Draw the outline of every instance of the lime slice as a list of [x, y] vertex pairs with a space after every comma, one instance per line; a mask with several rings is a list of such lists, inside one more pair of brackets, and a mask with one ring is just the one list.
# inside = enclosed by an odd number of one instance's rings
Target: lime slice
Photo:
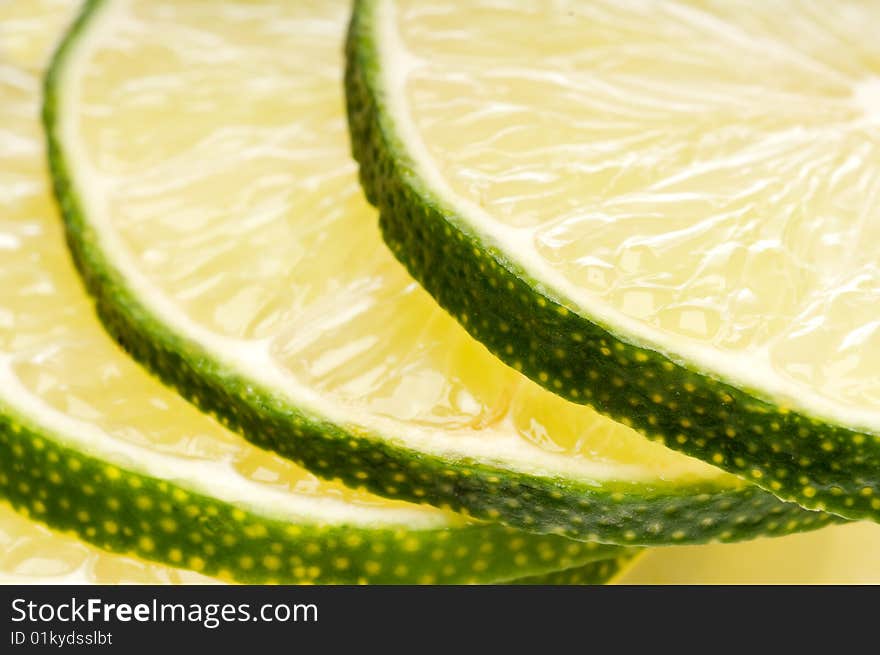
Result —
[[341, 84], [342, 45], [348, 14], [347, 2], [306, 3], [275, 0], [225, 2], [219, 10], [200, 1], [120, 1], [94, 3], [59, 54], [47, 84], [46, 118], [57, 194], [66, 219], [71, 248], [106, 326], [131, 353], [188, 398], [252, 440], [317, 472], [392, 497], [431, 503], [522, 528], [608, 542], [638, 544], [736, 540], [764, 533], [776, 534], [820, 525], [828, 516], [803, 511], [699, 461], [674, 453], [587, 409], [565, 402], [499, 363], [438, 307], [406, 274], [381, 243], [374, 214], [360, 195], [346, 134]]
[[[183, 567], [224, 579], [251, 582], [470, 582], [506, 580], [575, 566], [618, 553], [618, 549], [520, 533], [500, 526], [475, 524], [448, 512], [379, 498], [332, 482], [324, 482], [288, 461], [255, 447], [225, 429], [147, 375], [119, 349], [100, 327], [69, 259], [49, 185], [39, 116], [40, 82], [37, 72], [46, 55], [42, 35], [29, 50], [17, 42], [15, 58], [0, 50], [0, 444], [0, 494], [22, 514], [108, 550]], [[29, 20], [58, 35], [69, 14], [52, 2], [28, 2]]]
[[409, 0], [359, 1], [349, 43], [348, 95], [354, 145], [368, 196], [381, 207], [384, 238], [413, 274], [464, 327], [503, 360], [567, 400], [587, 404], [664, 444], [745, 477], [784, 498], [853, 518], [880, 516], [880, 331], [875, 308], [880, 291], [876, 238], [880, 131], [880, 48], [872, 30], [880, 17], [877, 3], [845, 2], [823, 7], [805, 3], [606, 2], [554, 3], [477, 2], [465, 10], [451, 2], [425, 4]]

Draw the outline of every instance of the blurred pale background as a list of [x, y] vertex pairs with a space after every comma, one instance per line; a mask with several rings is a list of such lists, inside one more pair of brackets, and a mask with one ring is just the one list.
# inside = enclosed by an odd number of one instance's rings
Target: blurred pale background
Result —
[[657, 548], [647, 553], [617, 581], [627, 584], [880, 584], [880, 524], [860, 523], [828, 528], [815, 532], [735, 544]]

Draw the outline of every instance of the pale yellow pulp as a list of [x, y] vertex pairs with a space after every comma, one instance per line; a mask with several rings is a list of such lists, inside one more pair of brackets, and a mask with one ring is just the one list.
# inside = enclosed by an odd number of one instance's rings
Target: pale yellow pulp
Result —
[[389, 67], [383, 72], [396, 124], [434, 193], [462, 210], [490, 242], [505, 238], [508, 254], [573, 308], [625, 335], [700, 368], [812, 413], [867, 428], [880, 428], [880, 249], [880, 41], [876, 37], [880, 4], [869, 2], [809, 2], [597, 0], [588, 2], [381, 0], [380, 37]]

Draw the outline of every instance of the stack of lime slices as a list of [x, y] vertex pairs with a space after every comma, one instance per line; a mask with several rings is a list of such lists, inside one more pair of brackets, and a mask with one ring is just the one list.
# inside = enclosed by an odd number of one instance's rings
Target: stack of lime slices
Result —
[[[834, 15], [836, 37], [815, 30], [813, 14], [781, 32], [772, 7], [584, 4], [360, 2], [265, 0], [88, 0], [82, 7], [45, 0], [0, 18], [17, 35], [0, 61], [3, 214], [0, 223], [0, 495], [25, 516], [146, 567], [146, 560], [227, 580], [261, 582], [605, 582], [644, 546], [733, 541], [786, 534], [880, 514], [880, 379], [872, 373], [880, 352], [870, 308], [880, 268], [862, 242], [871, 236], [875, 146], [880, 143], [880, 60], [865, 26], [873, 9], [856, 4]], [[51, 37], [79, 10], [50, 62]]]
[[[40, 119], [40, 71], [45, 51], [43, 40], [34, 39], [4, 60], [0, 78], [3, 200], [2, 229], [3, 264], [0, 270], [0, 492], [6, 502], [27, 517], [135, 561], [151, 560], [229, 581], [249, 582], [404, 583], [495, 582], [549, 575], [598, 581], [612, 574], [632, 553], [614, 545], [570, 541], [558, 536], [527, 533], [496, 524], [475, 522], [446, 510], [385, 499], [329, 480], [323, 481], [292, 462], [246, 442], [143, 372], [101, 329], [67, 253], [47, 174]], [[63, 22], [56, 3], [30, 3], [28, 20], [44, 27]], [[110, 565], [110, 572], [86, 570], [86, 576], [103, 581], [140, 579], [140, 575]], [[63, 546], [56, 560], [69, 562]], [[25, 533], [15, 540], [27, 544], [30, 538]]]

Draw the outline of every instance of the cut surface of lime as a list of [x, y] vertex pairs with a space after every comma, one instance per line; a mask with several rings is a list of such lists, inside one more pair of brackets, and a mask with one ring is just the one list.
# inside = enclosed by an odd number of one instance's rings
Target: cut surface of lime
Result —
[[518, 2], [420, 3], [413, 0], [364, 0], [357, 4], [349, 42], [348, 98], [354, 146], [367, 194], [380, 208], [385, 239], [415, 277], [475, 336], [503, 360], [562, 397], [597, 408], [665, 444], [745, 477], [785, 498], [852, 517], [880, 516], [880, 332], [876, 309], [880, 291], [877, 208], [880, 189], [880, 49], [872, 30], [880, 17], [880, 5], [853, 1], [820, 6], [805, 2]]
[[225, 2], [219, 10], [202, 2], [95, 1], [57, 58], [47, 83], [46, 119], [57, 194], [66, 219], [69, 243], [106, 326], [125, 348], [183, 394], [254, 441], [314, 470], [387, 496], [432, 503], [529, 530], [625, 544], [732, 540], [817, 526], [829, 518], [784, 503], [711, 466], [666, 449], [584, 407], [567, 403], [496, 361], [409, 278], [381, 242], [374, 214], [361, 195], [349, 149], [342, 93], [342, 45], [349, 8], [346, 2]]
[[15, 53], [0, 52], [0, 495], [23, 515], [108, 550], [186, 568], [228, 580], [248, 582], [482, 582], [513, 579], [568, 568], [618, 553], [619, 549], [524, 533], [496, 525], [478, 524], [442, 510], [382, 498], [318, 478], [293, 463], [247, 443], [146, 374], [107, 335], [98, 322], [65, 247], [61, 223], [52, 199], [40, 121], [40, 74], [51, 46], [47, 31], [59, 37], [76, 4], [70, 2], [63, 13], [57, 2], [30, 2], [25, 22], [21, 3], [0, 4], [0, 25], [6, 25], [6, 10], [16, 9], [18, 19], [33, 27], [34, 41], [14, 41]]

